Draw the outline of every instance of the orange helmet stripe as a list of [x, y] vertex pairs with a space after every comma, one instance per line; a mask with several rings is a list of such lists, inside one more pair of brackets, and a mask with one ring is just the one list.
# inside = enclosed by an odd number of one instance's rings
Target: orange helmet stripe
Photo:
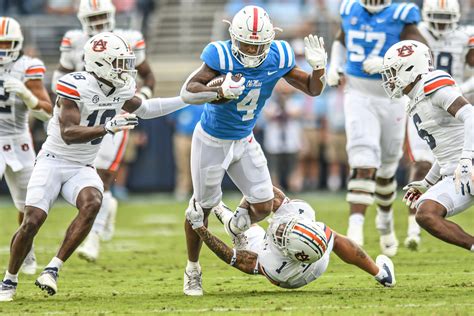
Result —
[[326, 246], [324, 244], [324, 243], [320, 237], [306, 229], [300, 226], [296, 225], [295, 224], [294, 229], [302, 233], [313, 240], [322, 248], [323, 252], [327, 251], [326, 250]]
[[0, 35], [5, 35], [6, 30], [6, 26], [7, 18], [3, 17], [0, 25]]

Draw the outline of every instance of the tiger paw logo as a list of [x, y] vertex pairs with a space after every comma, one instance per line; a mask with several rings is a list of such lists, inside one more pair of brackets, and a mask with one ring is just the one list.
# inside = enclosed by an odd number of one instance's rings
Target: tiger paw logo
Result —
[[399, 58], [400, 57], [407, 57], [413, 54], [414, 53], [413, 46], [409, 45], [405, 45], [400, 48], [397, 49]]
[[94, 41], [93, 44], [92, 50], [96, 52], [102, 52], [106, 50], [107, 41], [105, 41], [101, 39]]
[[299, 261], [304, 262], [309, 260], [309, 255], [305, 254], [304, 251], [302, 251], [300, 252], [295, 254], [295, 258]]

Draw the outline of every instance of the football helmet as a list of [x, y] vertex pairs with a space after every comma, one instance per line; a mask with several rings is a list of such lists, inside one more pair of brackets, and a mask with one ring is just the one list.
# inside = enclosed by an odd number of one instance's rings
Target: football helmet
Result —
[[385, 54], [381, 73], [383, 82], [382, 84], [386, 92], [390, 98], [399, 98], [403, 96], [403, 91], [408, 85], [416, 80], [419, 75], [425, 74], [433, 70], [433, 65], [431, 53], [428, 47], [424, 44], [420, 42], [412, 40], [405, 40], [392, 45]]
[[113, 5], [111, 0], [81, 0], [77, 16], [81, 22], [84, 32], [91, 36], [95, 35], [101, 32], [111, 32], [115, 27], [115, 6]]
[[19, 23], [15, 19], [8, 17], [0, 17], [0, 65], [6, 65], [14, 61], [19, 57], [22, 47], [24, 39], [22, 33]]
[[93, 73], [99, 77], [112, 83], [114, 87], [120, 88], [130, 83], [135, 79], [137, 71], [135, 69], [135, 56], [129, 44], [121, 37], [113, 33], [105, 32], [96, 35], [89, 39], [84, 48], [84, 58], [86, 71]]
[[266, 58], [269, 52], [271, 44], [275, 36], [275, 29], [268, 14], [263, 8], [256, 6], [247, 6], [236, 13], [231, 22], [224, 20], [230, 25], [229, 30], [232, 43], [232, 53], [241, 64], [245, 67], [251, 68], [258, 67]]
[[360, 0], [360, 4], [368, 11], [371, 13], [376, 13], [381, 11], [385, 8], [391, 5], [392, 0]]
[[423, 4], [422, 12], [423, 20], [426, 22], [429, 29], [435, 36], [439, 37], [451, 32], [456, 28], [461, 16], [460, 10], [460, 6], [458, 0], [425, 0]]
[[315, 262], [321, 258], [327, 250], [330, 238], [330, 234], [328, 237], [322, 224], [311, 220], [298, 217], [294, 217], [283, 220], [272, 222], [271, 230], [271, 234], [273, 242], [288, 258], [310, 264]]

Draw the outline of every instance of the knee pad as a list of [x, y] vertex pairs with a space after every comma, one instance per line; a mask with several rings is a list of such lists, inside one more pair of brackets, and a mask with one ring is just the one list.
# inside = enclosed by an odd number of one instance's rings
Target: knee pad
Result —
[[348, 182], [348, 192], [346, 197], [346, 201], [351, 203], [367, 205], [372, 205], [374, 202], [374, 194], [376, 186], [375, 180], [373, 178], [356, 178], [357, 173], [357, 169], [353, 169], [351, 177]]
[[389, 183], [384, 185], [380, 184], [376, 184], [375, 191], [375, 203], [381, 206], [390, 206], [395, 201], [397, 194], [397, 183], [396, 179], [392, 176]]

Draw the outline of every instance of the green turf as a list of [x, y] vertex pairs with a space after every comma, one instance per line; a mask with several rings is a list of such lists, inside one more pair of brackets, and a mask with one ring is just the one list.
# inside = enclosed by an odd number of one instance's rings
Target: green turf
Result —
[[[87, 315], [122, 314], [206, 314], [227, 312], [237, 314], [350, 315], [474, 315], [474, 267], [473, 254], [437, 240], [423, 232], [423, 244], [421, 250], [415, 253], [402, 248], [394, 259], [397, 275], [397, 287], [393, 289], [382, 288], [368, 275], [354, 267], [345, 264], [334, 255], [326, 272], [320, 279], [299, 290], [286, 290], [273, 286], [262, 277], [248, 276], [226, 265], [205, 248], [202, 254], [201, 263], [203, 269], [205, 296], [198, 298], [185, 297], [182, 293], [182, 275], [186, 260], [183, 225], [185, 203], [177, 203], [165, 196], [144, 196], [120, 205], [115, 239], [103, 245], [101, 256], [97, 264], [89, 264], [73, 256], [64, 266], [59, 279], [59, 291], [54, 297], [46, 297], [34, 284], [35, 277], [21, 275], [16, 300], [10, 303], [0, 303], [0, 315], [19, 314]], [[67, 226], [76, 212], [73, 208], [60, 202], [53, 209], [46, 224], [42, 228], [35, 242], [39, 264], [44, 265], [54, 256]], [[315, 207], [318, 219], [324, 221], [334, 230], [344, 232], [347, 224], [347, 208], [343, 197], [319, 192], [302, 196]], [[0, 203], [0, 268], [6, 267], [8, 259], [8, 245], [16, 227], [16, 214], [13, 207], [3, 199]], [[378, 255], [378, 238], [374, 228], [374, 210], [370, 209], [366, 223], [366, 249], [372, 257]], [[396, 229], [401, 242], [406, 235], [406, 211], [399, 202], [396, 206]], [[454, 218], [468, 231], [474, 234], [474, 213], [472, 209]], [[212, 219], [210, 228], [228, 241], [217, 221]], [[236, 195], [226, 202], [234, 208], [238, 200]]]

